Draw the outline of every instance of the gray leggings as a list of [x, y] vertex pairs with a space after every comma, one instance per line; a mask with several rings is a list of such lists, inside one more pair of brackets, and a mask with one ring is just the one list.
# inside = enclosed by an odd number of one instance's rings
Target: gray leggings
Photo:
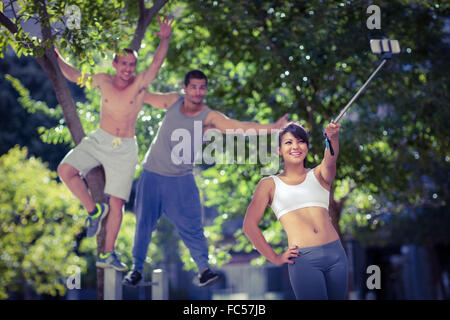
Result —
[[344, 250], [339, 239], [323, 245], [318, 246], [299, 248], [300, 254], [298, 258], [290, 259], [295, 263], [287, 265], [291, 284], [297, 300], [326, 300], [324, 299], [338, 300], [345, 299], [347, 287], [348, 275], [348, 261]]

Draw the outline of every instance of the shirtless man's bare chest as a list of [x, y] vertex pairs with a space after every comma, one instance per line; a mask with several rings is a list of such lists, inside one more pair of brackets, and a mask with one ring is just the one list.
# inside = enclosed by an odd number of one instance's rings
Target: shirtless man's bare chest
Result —
[[101, 92], [101, 114], [100, 127], [111, 134], [120, 137], [133, 137], [136, 122], [139, 112], [142, 108], [145, 88], [141, 83], [139, 76], [133, 78], [129, 85], [123, 88], [119, 88], [115, 85], [113, 76], [105, 75], [99, 83], [99, 87]]

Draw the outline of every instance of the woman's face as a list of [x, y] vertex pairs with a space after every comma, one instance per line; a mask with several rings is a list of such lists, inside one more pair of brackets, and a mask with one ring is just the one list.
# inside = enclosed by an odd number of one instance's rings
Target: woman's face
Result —
[[302, 163], [306, 157], [308, 152], [308, 147], [307, 143], [300, 138], [296, 138], [292, 133], [288, 132], [282, 136], [281, 143], [280, 147], [278, 148], [280, 156], [282, 156], [285, 163]]

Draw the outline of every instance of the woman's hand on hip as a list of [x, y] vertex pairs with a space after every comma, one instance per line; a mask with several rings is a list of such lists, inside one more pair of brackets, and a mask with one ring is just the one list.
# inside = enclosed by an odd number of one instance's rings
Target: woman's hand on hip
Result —
[[295, 263], [291, 260], [289, 259], [296, 258], [299, 256], [299, 251], [297, 248], [297, 246], [293, 246], [293, 247], [288, 248], [285, 252], [277, 256], [277, 261], [276, 259], [275, 264], [280, 266], [284, 264], [284, 263], [293, 264]]

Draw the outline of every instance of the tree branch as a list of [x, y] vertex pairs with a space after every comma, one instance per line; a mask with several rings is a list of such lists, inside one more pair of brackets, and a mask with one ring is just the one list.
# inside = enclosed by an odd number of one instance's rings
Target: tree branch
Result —
[[39, 16], [41, 17], [41, 21], [40, 25], [43, 38], [43, 42], [51, 38], [52, 35], [50, 25], [48, 14], [46, 7], [45, 0], [35, 0], [36, 5], [39, 7]]
[[167, 0], [157, 0], [154, 4], [147, 12], [147, 18], [146, 23], [147, 21], [147, 26], [151, 21], [157, 14], [162, 7], [169, 1]]
[[151, 8], [146, 9], [143, 0], [139, 0], [139, 7], [140, 11], [138, 20], [138, 24], [133, 38], [129, 47], [134, 50], [139, 51], [139, 50], [147, 28], [150, 23], [157, 14], [162, 7], [169, 1], [167, 0], [157, 0]]
[[144, 0], [139, 0], [138, 5], [139, 5], [140, 15], [144, 15], [146, 10], [145, 5], [145, 4]]
[[[14, 8], [14, 5], [12, 1], [10, 1], [11, 9], [13, 13], [16, 20], [16, 22], [18, 18], [16, 12]], [[15, 2], [17, 2], [16, 0]]]
[[[19, 27], [14, 23], [7, 17], [2, 13], [0, 11], [0, 24], [6, 27], [9, 32], [14, 35], [18, 32], [19, 32]], [[29, 41], [22, 41], [22, 45], [26, 48], [28, 49], [33, 48], [35, 47], [33, 43], [27, 39]]]
[[18, 31], [18, 27], [7, 17], [1, 12], [0, 13], [0, 23], [4, 26], [13, 34], [17, 33]]

